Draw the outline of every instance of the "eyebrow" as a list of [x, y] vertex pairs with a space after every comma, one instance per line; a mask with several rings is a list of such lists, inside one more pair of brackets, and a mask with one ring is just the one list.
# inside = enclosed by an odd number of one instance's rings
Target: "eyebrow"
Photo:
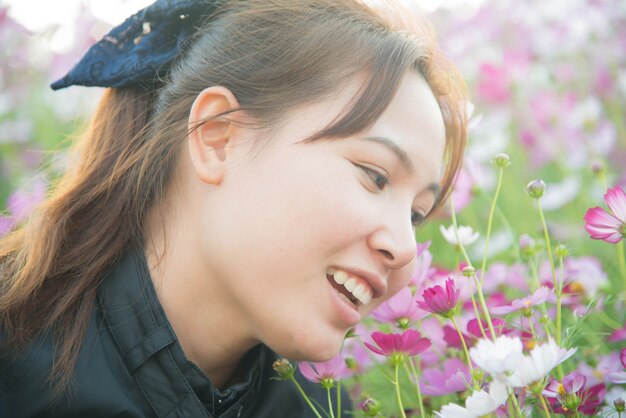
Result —
[[[410, 173], [414, 173], [415, 169], [411, 159], [404, 149], [388, 138], [379, 136], [373, 136], [371, 137], [360, 137], [359, 139], [376, 143], [383, 145], [393, 153], [398, 159], [405, 170]], [[441, 189], [439, 184], [435, 183], [431, 183], [425, 188], [433, 193], [436, 201], [439, 199]]]

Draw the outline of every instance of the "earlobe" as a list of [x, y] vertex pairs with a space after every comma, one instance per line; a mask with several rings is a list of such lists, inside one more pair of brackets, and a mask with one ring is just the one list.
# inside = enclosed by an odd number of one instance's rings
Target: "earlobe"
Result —
[[188, 142], [190, 155], [194, 170], [200, 179], [205, 183], [217, 185], [222, 182], [225, 172], [225, 167], [228, 156], [228, 146], [236, 127], [228, 118], [214, 117], [224, 112], [238, 108], [239, 104], [231, 91], [224, 87], [218, 86], [212, 86], [202, 91], [195, 100], [192, 106], [188, 122], [189, 135]]

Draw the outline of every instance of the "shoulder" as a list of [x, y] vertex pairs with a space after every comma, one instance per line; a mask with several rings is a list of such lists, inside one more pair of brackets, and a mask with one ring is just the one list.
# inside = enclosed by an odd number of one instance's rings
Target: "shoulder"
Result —
[[[44, 334], [29, 346], [16, 353], [11, 351], [4, 347], [0, 351], [0, 416], [4, 413], [11, 413], [7, 416], [23, 416], [14, 410], [14, 406], [20, 405], [21, 409], [28, 409], [35, 412], [48, 402], [50, 386], [48, 382], [48, 377], [52, 362], [52, 342], [49, 334]], [[0, 337], [4, 343], [4, 336]]]
[[50, 333], [41, 336], [27, 348], [16, 355], [0, 351], [0, 417], [22, 418], [37, 416], [55, 417], [88, 416], [92, 418], [113, 416], [128, 417], [144, 417], [153, 415], [151, 408], [143, 402], [143, 397], [127, 371], [113, 341], [101, 325], [100, 315], [94, 311], [74, 369], [71, 382], [67, 390], [59, 397], [54, 397], [53, 391], [54, 387], [49, 378], [55, 351]]

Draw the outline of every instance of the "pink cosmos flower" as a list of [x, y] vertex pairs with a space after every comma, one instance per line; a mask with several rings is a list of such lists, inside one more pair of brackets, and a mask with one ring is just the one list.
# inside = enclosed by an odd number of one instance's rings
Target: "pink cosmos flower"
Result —
[[423, 301], [417, 300], [416, 302], [418, 307], [426, 311], [448, 318], [454, 316], [456, 306], [459, 298], [460, 290], [456, 288], [455, 281], [449, 276], [445, 283], [445, 289], [439, 285], [432, 286], [425, 289], [422, 294]]
[[365, 342], [365, 345], [372, 351], [377, 354], [389, 357], [395, 354], [399, 354], [409, 356], [415, 356], [428, 349], [431, 345], [430, 339], [422, 338], [420, 333], [412, 329], [408, 329], [401, 334], [386, 334], [378, 331], [371, 334], [371, 337], [377, 346]]
[[554, 380], [549, 384], [543, 392], [547, 399], [552, 405], [553, 411], [560, 414], [570, 413], [574, 411], [582, 412], [583, 414], [595, 416], [603, 400], [606, 389], [604, 384], [599, 384], [586, 388], [586, 378], [581, 374], [577, 372], [573, 372], [563, 378], [562, 383]]
[[554, 290], [542, 286], [536, 290], [533, 294], [527, 297], [513, 300], [509, 305], [493, 307], [490, 310], [492, 314], [499, 315], [504, 315], [509, 313], [539, 305], [545, 302], [554, 292]]
[[[492, 318], [492, 324], [497, 337], [503, 335], [511, 334], [512, 330], [506, 328], [507, 323], [504, 320], [496, 318]], [[478, 321], [476, 317], [468, 322], [467, 326], [467, 330], [471, 335], [477, 339], [483, 338]], [[490, 330], [486, 321], [481, 319], [481, 324], [483, 328], [487, 334], [487, 336], [493, 338], [491, 334]]]
[[595, 207], [588, 210], [584, 217], [585, 221], [585, 228], [590, 235], [592, 239], [596, 239], [603, 240], [610, 243], [619, 243], [626, 234], [626, 194], [620, 186], [617, 186], [612, 189], [608, 189], [607, 193], [604, 195], [604, 199], [609, 208], [611, 213], [599, 207]]
[[415, 301], [416, 296], [412, 295], [410, 287], [405, 287], [392, 297], [375, 309], [371, 314], [377, 321], [388, 323], [398, 324], [400, 328], [405, 328], [412, 321], [423, 318], [428, 315], [417, 307]]
[[341, 379], [347, 375], [347, 369], [345, 361], [342, 355], [340, 354], [330, 360], [323, 362], [301, 362], [298, 367], [303, 376], [308, 380], [315, 383], [319, 383], [323, 385], [328, 385], [332, 386], [335, 382]]
[[626, 324], [621, 328], [616, 330], [609, 336], [608, 341], [611, 342], [617, 342], [626, 341]]
[[468, 366], [459, 358], [451, 358], [444, 361], [443, 368], [437, 367], [427, 368], [423, 369], [419, 384], [423, 394], [430, 396], [443, 396], [458, 392], [462, 392], [466, 390], [471, 379]]
[[[449, 325], [445, 325], [443, 328], [444, 336], [444, 340], [447, 344], [450, 347], [458, 349], [462, 349], [462, 345], [460, 337], [457, 331], [453, 327]], [[465, 341], [467, 347], [473, 346], [473, 341], [471, 337], [464, 333], [463, 334], [463, 338]]]
[[[626, 371], [618, 371], [614, 372], [608, 372], [608, 380], [613, 383], [621, 384], [626, 383]], [[619, 357], [622, 365], [626, 370], [626, 348], [622, 348], [620, 352]]]

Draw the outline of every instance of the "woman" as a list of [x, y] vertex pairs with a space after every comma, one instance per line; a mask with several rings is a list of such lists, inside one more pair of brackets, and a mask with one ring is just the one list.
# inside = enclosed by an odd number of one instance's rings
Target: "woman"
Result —
[[[325, 361], [339, 352], [346, 331], [409, 281], [415, 258], [414, 228], [438, 207], [448, 193], [461, 160], [465, 139], [465, 97], [461, 82], [425, 30], [399, 20], [400, 10], [382, 13], [354, 0], [254, 0], [240, 1], [160, 0], [127, 20], [94, 46], [67, 76], [53, 85], [53, 89], [82, 84], [108, 87], [86, 135], [76, 146], [67, 172], [29, 222], [0, 241], [0, 312], [4, 346], [0, 360], [2, 404], [6, 416], [125, 416], [301, 417], [310, 414], [290, 383], [272, 381], [271, 363], [279, 356], [296, 360]], [[309, 385], [313, 398], [323, 396]]]

